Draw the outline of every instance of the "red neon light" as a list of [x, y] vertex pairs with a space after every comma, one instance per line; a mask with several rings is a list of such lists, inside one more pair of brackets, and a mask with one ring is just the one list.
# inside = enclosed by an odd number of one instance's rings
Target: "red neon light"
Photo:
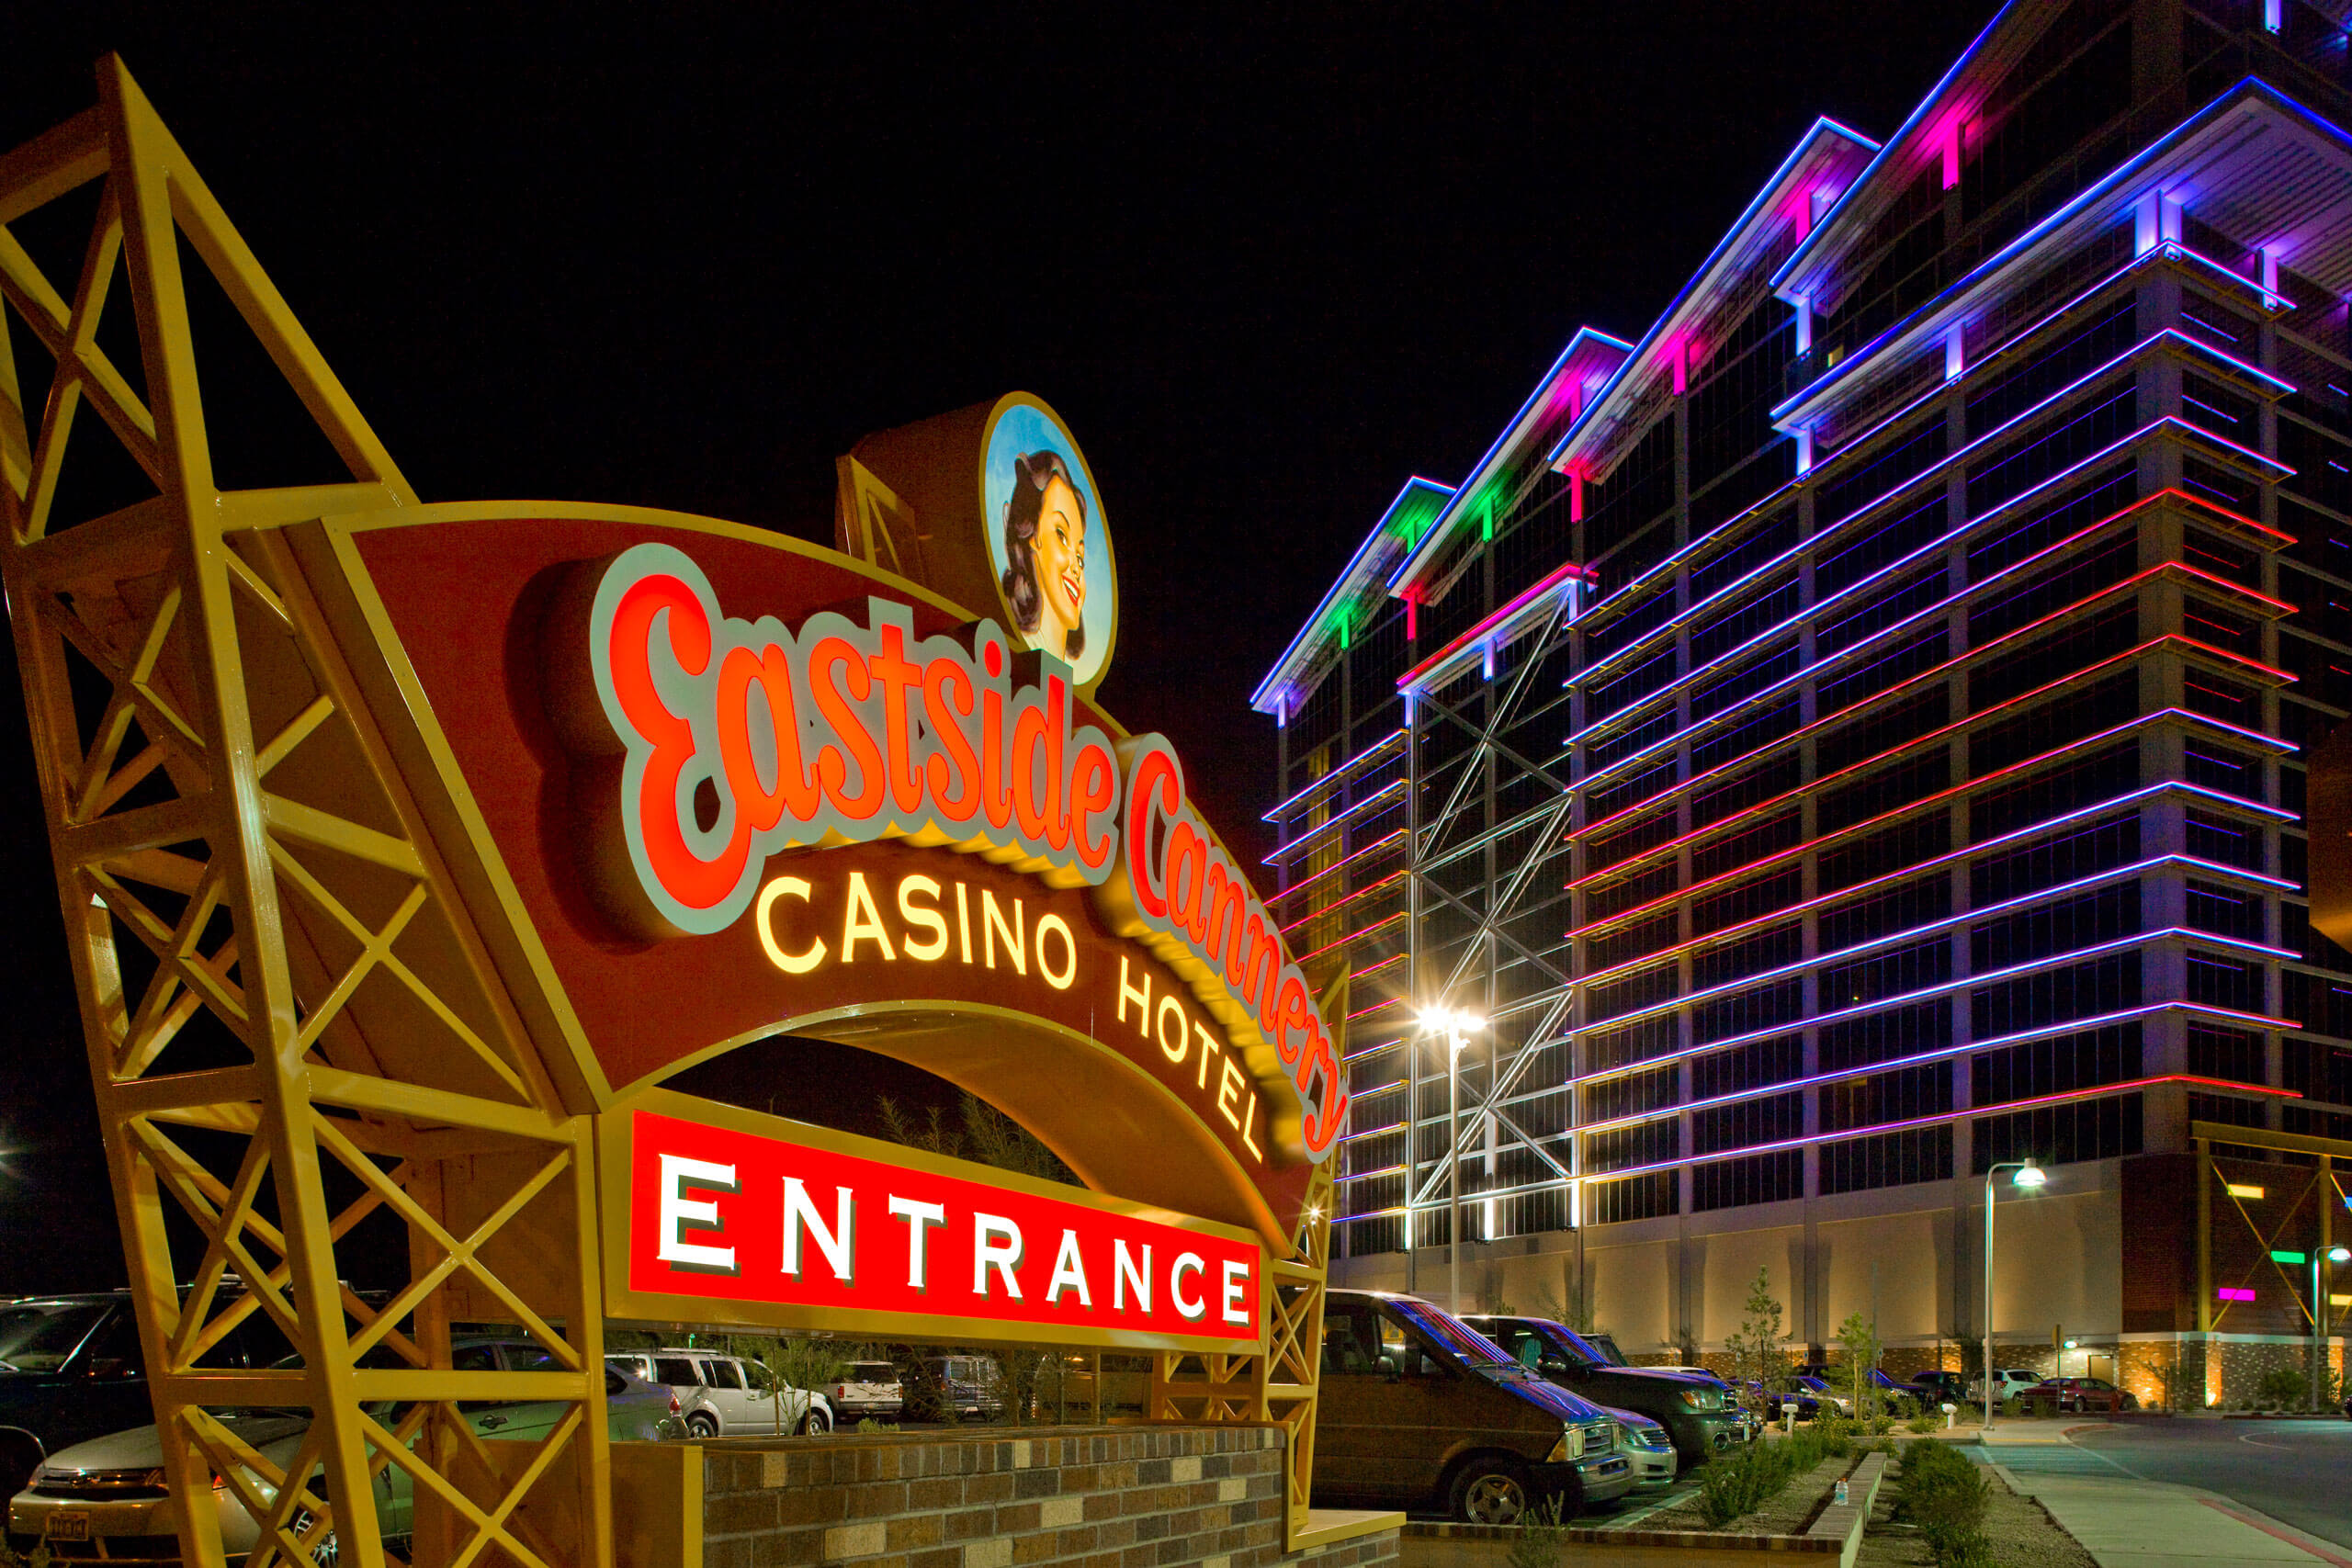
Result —
[[1576, 563], [1563, 564], [1446, 644], [1443, 648], [1397, 678], [1396, 685], [1401, 690], [1417, 683], [1429, 672], [1471, 649], [1546, 593], [1574, 582], [1599, 583], [1599, 573]]
[[666, 1295], [951, 1319], [1108, 1328], [1210, 1341], [1256, 1340], [1261, 1289], [1258, 1245], [1218, 1231], [1183, 1227], [1128, 1213], [641, 1111], [632, 1113], [628, 1267], [632, 1290]]
[[1342, 947], [1385, 927], [1407, 919], [1409, 911], [1397, 911], [1302, 956], [1299, 962], [1305, 964], [1323, 954]]
[[1409, 870], [1399, 870], [1330, 904], [1296, 919], [1281, 928], [1285, 936], [1312, 920], [1332, 914], [1352, 903], [1408, 875]]

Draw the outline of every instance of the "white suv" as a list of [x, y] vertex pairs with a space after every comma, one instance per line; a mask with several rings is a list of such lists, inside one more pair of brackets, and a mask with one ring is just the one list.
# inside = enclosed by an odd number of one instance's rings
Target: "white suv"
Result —
[[[2039, 1374], [2026, 1369], [1998, 1369], [1995, 1374], [1994, 1400], [1996, 1405], [2041, 1383], [2042, 1380]], [[1984, 1398], [1984, 1380], [1980, 1377], [1970, 1383], [1970, 1397], [1981, 1404]]]
[[822, 1393], [795, 1389], [786, 1390], [780, 1423], [775, 1396], [766, 1387], [765, 1369], [752, 1370], [740, 1358], [692, 1349], [664, 1348], [650, 1351], [615, 1351], [606, 1353], [607, 1363], [674, 1391], [683, 1418], [693, 1437], [747, 1436], [783, 1431], [806, 1435], [830, 1431], [835, 1424], [832, 1406]]

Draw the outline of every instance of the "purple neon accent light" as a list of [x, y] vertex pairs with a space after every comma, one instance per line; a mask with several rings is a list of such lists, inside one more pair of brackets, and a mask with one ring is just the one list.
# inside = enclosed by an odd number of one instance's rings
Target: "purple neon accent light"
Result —
[[1371, 807], [1403, 791], [1407, 782], [1398, 778], [1348, 808], [1280, 846], [1261, 863], [1271, 865], [1288, 857], [1301, 848], [1366, 815]]
[[1261, 820], [1273, 823], [1293, 808], [1314, 795], [1346, 780], [1352, 771], [1375, 760], [1387, 750], [1399, 747], [1408, 732], [1402, 728], [1387, 734], [1336, 768], [1312, 782], [1263, 815]]
[[[1890, 327], [1773, 412], [1776, 417], [1796, 403], [1811, 400], [1830, 385], [1845, 379], [1890, 344], [1908, 337], [1924, 324], [2087, 209], [2113, 199], [2118, 191], [2132, 184], [2147, 165], [2218, 120], [2248, 91], [2270, 107], [2344, 143], [2352, 143], [2352, 135], [2251, 74], [2232, 85], [2196, 113], [2040, 221], [1920, 308]], [[1825, 231], [1817, 229], [1772, 277], [1773, 288], [1785, 299], [1792, 276]], [[1819, 285], [1808, 279], [1804, 290], [1819, 297]], [[2226, 268], [2218, 269], [2242, 283], [2248, 281]]]
[[[2226, 1302], [2240, 1303], [2254, 1303], [2256, 1299], [2256, 1293], [2253, 1289], [2223, 1286], [2216, 1289], [2217, 1299]], [[2278, 0], [2268, 0], [2269, 4], [2275, 5]]]

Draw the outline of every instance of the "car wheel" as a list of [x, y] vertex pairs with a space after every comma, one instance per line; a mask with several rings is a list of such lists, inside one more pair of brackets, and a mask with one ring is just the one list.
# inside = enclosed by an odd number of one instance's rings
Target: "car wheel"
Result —
[[823, 1410], [811, 1408], [803, 1416], [796, 1428], [797, 1434], [804, 1436], [819, 1435], [831, 1431], [832, 1424]]
[[1519, 1524], [1532, 1508], [1532, 1495], [1524, 1467], [1510, 1458], [1473, 1461], [1456, 1477], [1452, 1491], [1450, 1512], [1459, 1520], [1474, 1524], [1507, 1526]]
[[717, 1421], [707, 1413], [698, 1412], [689, 1417], [686, 1424], [693, 1438], [700, 1439], [714, 1438], [719, 1434]]

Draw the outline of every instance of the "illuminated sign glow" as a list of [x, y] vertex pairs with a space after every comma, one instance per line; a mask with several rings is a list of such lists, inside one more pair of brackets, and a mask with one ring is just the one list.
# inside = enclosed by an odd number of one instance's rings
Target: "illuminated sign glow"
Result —
[[876, 1331], [970, 1332], [989, 1324], [1041, 1327], [1135, 1342], [1227, 1344], [1259, 1338], [1262, 1285], [1261, 1248], [1238, 1231], [1169, 1223], [1150, 1211], [1069, 1189], [1067, 1199], [960, 1162], [904, 1163], [905, 1151], [877, 1144], [872, 1158], [853, 1151], [866, 1141], [781, 1124], [810, 1140], [770, 1135], [641, 1110], [627, 1112], [628, 1290], [645, 1295], [692, 1298], [796, 1314], [838, 1313]]
[[[1348, 1111], [1344, 1075], [1315, 997], [1271, 915], [1192, 807], [1175, 751], [1158, 735], [1117, 740], [1080, 721], [1069, 667], [1051, 656], [1017, 653], [993, 621], [918, 638], [907, 605], [869, 598], [863, 625], [834, 609], [814, 613], [797, 626], [725, 616], [701, 567], [673, 545], [644, 542], [576, 575], [559, 619], [558, 647], [586, 648], [584, 667], [555, 669], [553, 716], [573, 751], [616, 763], [610, 784], [591, 790], [592, 809], [616, 812], [618, 826], [591, 823], [591, 855], [625, 846], [626, 864], [593, 863], [590, 886], [609, 917], [639, 937], [715, 934], [752, 912], [768, 961], [790, 976], [862, 961], [1005, 964], [1060, 990], [1076, 982], [1081, 942], [1058, 915], [1024, 926], [1022, 907], [922, 874], [886, 887], [855, 873], [829, 884], [796, 862], [770, 878], [770, 858], [797, 850], [891, 840], [969, 852], [1059, 888], [1086, 888], [1103, 928], [1138, 942], [1174, 969], [1260, 1076], [1284, 1077], [1298, 1099], [1305, 1152], [1319, 1163], [1337, 1141]], [[1243, 1070], [1227, 1054], [1217, 1070], [1217, 1105], [1249, 1146], [1257, 1147]], [[1152, 1040], [1172, 998], [1150, 999], [1148, 983], [1136, 998], [1136, 1028]], [[1193, 1034], [1177, 1007], [1176, 1062]]]

